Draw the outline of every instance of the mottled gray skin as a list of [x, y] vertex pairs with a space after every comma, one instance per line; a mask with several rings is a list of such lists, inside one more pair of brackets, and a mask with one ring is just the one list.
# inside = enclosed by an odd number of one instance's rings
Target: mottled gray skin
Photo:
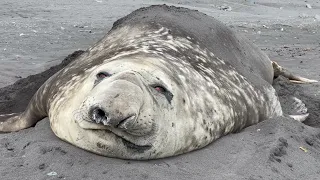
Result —
[[11, 118], [7, 121], [0, 125], [0, 131], [13, 131], [29, 127], [45, 116], [49, 116], [51, 128], [58, 137], [79, 147], [101, 155], [129, 159], [150, 159], [161, 158], [180, 154], [204, 147], [218, 138], [229, 133], [238, 131], [248, 126], [269, 118], [282, 115], [280, 104], [272, 86], [273, 72], [271, 62], [267, 56], [245, 38], [237, 35], [227, 27], [213, 18], [199, 12], [183, 8], [162, 5], [138, 9], [127, 16], [115, 22], [113, 27], [105, 37], [88, 50], [80, 57], [52, 77], [37, 91], [26, 110], [23, 114]]

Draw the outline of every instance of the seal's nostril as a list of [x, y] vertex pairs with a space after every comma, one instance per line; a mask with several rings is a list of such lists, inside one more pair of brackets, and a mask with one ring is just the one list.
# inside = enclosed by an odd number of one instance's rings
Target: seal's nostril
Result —
[[97, 123], [103, 122], [107, 120], [107, 116], [106, 118], [107, 114], [102, 109], [98, 108], [93, 108], [90, 113], [91, 120]]
[[105, 112], [103, 110], [99, 109], [95, 110], [97, 111], [97, 115], [101, 117], [105, 117]]
[[98, 107], [93, 107], [89, 112], [89, 116], [92, 122], [94, 122], [98, 124], [102, 124], [108, 126], [112, 126], [116, 128], [123, 129], [127, 129], [129, 124], [133, 124], [131, 123], [135, 120], [136, 116], [135, 114], [127, 116], [128, 117], [123, 118], [123, 116], [118, 114], [118, 115], [115, 116], [111, 114], [111, 117], [109, 113], [102, 109]]

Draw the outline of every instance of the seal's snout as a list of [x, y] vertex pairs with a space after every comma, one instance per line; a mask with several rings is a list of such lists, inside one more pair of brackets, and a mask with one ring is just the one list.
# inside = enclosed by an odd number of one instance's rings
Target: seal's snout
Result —
[[118, 133], [120, 132], [137, 136], [143, 136], [150, 133], [153, 129], [153, 118], [151, 110], [144, 108], [146, 104], [148, 105], [145, 100], [145, 96], [143, 84], [137, 75], [131, 72], [120, 73], [115, 74], [110, 78], [99, 82], [95, 85], [87, 99], [84, 101], [82, 106], [85, 107], [85, 121], [90, 122], [85, 125], [81, 125], [86, 129], [103, 129], [107, 129], [110, 131]]
[[126, 117], [120, 116], [116, 117], [112, 117], [112, 115], [109, 115], [109, 113], [102, 109], [97, 107], [95, 107], [90, 110], [89, 114], [92, 121], [98, 124], [102, 124], [107, 126], [111, 126], [117, 128], [123, 129], [127, 129], [128, 124], [132, 123], [135, 120], [136, 116], [137, 115], [129, 115]]

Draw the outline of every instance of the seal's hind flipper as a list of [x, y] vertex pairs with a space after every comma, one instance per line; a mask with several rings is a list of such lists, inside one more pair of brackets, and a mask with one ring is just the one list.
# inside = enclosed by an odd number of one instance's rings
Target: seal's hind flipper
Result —
[[284, 68], [279, 65], [279, 64], [274, 61], [272, 61], [272, 64], [274, 72], [274, 77], [277, 77], [281, 75], [289, 79], [291, 81], [289, 82], [296, 83], [301, 83], [299, 84], [306, 83], [312, 83], [319, 82], [316, 80], [309, 79], [299, 76], [295, 75], [290, 72]]

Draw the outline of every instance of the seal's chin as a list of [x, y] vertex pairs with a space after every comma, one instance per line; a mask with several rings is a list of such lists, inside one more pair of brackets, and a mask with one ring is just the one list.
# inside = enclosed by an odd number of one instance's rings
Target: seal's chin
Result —
[[153, 146], [151, 145], [139, 145], [132, 142], [126, 139], [122, 136], [120, 136], [112, 131], [111, 131], [109, 127], [104, 125], [90, 122], [83, 120], [79, 121], [76, 121], [80, 128], [87, 130], [91, 130], [92, 132], [97, 131], [107, 131], [112, 133], [113, 134], [122, 141], [123, 144], [129, 149], [136, 151], [140, 153], [142, 153], [147, 150], [148, 150]]

